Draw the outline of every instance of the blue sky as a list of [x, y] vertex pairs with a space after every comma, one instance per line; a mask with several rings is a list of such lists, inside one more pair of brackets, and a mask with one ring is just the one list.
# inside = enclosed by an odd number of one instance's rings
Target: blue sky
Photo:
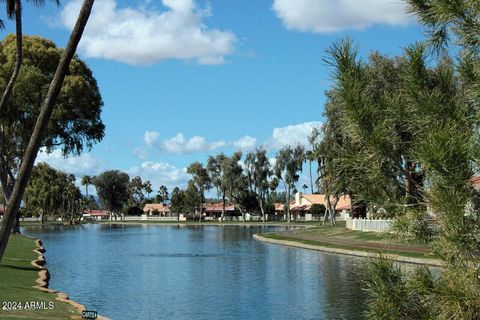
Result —
[[[271, 156], [284, 144], [304, 143], [312, 127], [321, 125], [325, 92], [330, 86], [329, 68], [322, 61], [326, 48], [339, 39], [349, 36], [358, 44], [363, 57], [373, 50], [393, 55], [399, 54], [406, 45], [423, 39], [422, 33], [414, 18], [405, 14], [401, 0], [241, 0], [97, 0], [84, 37], [78, 51], [80, 57], [86, 61], [96, 77], [105, 104], [102, 115], [106, 128], [106, 137], [90, 151], [77, 158], [62, 159], [58, 153], [39, 155], [38, 160], [45, 161], [58, 168], [78, 175], [97, 174], [106, 169], [119, 169], [152, 181], [156, 189], [161, 184], [183, 186], [189, 178], [183, 169], [193, 161], [205, 161], [208, 155], [223, 152], [228, 154], [238, 149], [247, 151], [257, 145], [265, 145]], [[30, 2], [24, 5], [24, 34], [35, 34], [52, 39], [61, 47], [66, 43], [80, 4], [80, 0], [64, 0], [60, 9], [48, 2], [44, 7], [34, 8]], [[13, 30], [13, 23], [8, 23], [4, 36]]]

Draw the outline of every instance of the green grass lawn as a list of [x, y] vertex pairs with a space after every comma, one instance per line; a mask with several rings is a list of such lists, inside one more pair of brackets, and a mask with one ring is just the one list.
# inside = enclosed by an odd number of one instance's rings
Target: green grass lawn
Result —
[[[393, 238], [391, 234], [385, 233], [356, 231], [350, 230], [345, 227], [345, 222], [341, 221], [335, 226], [326, 225], [322, 227], [319, 223], [316, 227], [296, 229], [292, 232], [284, 232], [266, 233], [260, 235], [268, 238], [278, 240], [294, 241], [299, 243], [322, 247], [341, 249], [353, 251], [359, 251], [375, 253], [380, 252], [408, 257], [434, 259], [436, 258], [429, 250], [427, 246], [417, 241], [410, 240], [404, 241]], [[428, 252], [411, 252], [417, 248], [427, 251]], [[380, 245], [382, 248], [369, 248], [370, 245]], [[346, 243], [337, 243], [342, 240]]]
[[383, 243], [407, 245], [424, 245], [420, 242], [415, 240], [409, 240], [407, 241], [395, 239], [390, 233], [376, 232], [357, 231], [348, 229], [345, 226], [345, 221], [340, 221], [334, 226], [327, 225], [323, 226], [319, 224], [313, 228], [300, 229], [295, 231], [296, 234], [301, 235], [325, 237], [326, 236], [330, 236], [343, 239], [348, 239], [368, 242], [379, 243]]
[[[12, 235], [10, 239], [4, 256], [0, 265], [0, 319], [81, 319], [81, 315], [74, 307], [67, 303], [55, 300], [56, 294], [44, 292], [35, 287], [39, 269], [32, 265], [31, 261], [36, 259], [38, 255], [32, 251], [36, 248], [34, 240], [23, 236]], [[25, 306], [26, 302], [28, 305], [37, 304], [30, 310], [9, 310], [14, 306], [20, 305]], [[47, 310], [38, 310], [43, 308], [44, 305]], [[51, 310], [47, 308], [53, 306]]]

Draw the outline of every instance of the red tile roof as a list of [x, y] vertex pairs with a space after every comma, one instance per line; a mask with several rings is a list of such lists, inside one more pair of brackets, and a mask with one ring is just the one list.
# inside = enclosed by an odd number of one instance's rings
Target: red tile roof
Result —
[[83, 214], [89, 214], [91, 216], [108, 216], [111, 214], [106, 210], [84, 210]]
[[[205, 212], [222, 212], [223, 204], [224, 203], [207, 203], [203, 205]], [[226, 203], [225, 207], [225, 211], [234, 211], [235, 209], [233, 204]]]

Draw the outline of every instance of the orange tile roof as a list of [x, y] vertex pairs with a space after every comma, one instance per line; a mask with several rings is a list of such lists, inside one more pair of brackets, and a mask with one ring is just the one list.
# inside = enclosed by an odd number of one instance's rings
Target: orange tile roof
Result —
[[309, 211], [311, 207], [311, 205], [302, 205], [298, 206], [294, 205], [293, 207], [292, 205], [290, 209], [294, 211]]
[[[314, 204], [318, 204], [326, 206], [326, 196], [323, 194], [307, 194], [303, 195], [303, 193], [301, 196], [311, 203]], [[349, 196], [345, 195], [340, 197], [337, 204], [336, 205], [336, 210], [347, 210], [351, 209], [351, 201]], [[332, 197], [332, 204], [334, 204], [336, 199]]]
[[475, 187], [480, 187], [480, 176], [474, 176], [469, 180], [471, 184]]
[[340, 197], [336, 205], [336, 210], [349, 210], [352, 208], [351, 201], [350, 197], [345, 195], [345, 196]]
[[302, 194], [303, 199], [304, 198], [313, 204], [318, 204], [325, 205], [326, 201], [325, 202], [326, 198], [324, 194]]
[[145, 205], [143, 211], [146, 212], [157, 210], [159, 212], [169, 212], [170, 210], [170, 205], [167, 205], [155, 203], [150, 203]]

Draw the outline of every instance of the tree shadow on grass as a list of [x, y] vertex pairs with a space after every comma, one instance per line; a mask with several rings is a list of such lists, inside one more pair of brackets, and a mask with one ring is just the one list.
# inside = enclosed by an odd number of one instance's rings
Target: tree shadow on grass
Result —
[[3, 265], [0, 265], [0, 270], [3, 268], [19, 270], [34, 271], [39, 271], [40, 269], [36, 267], [32, 266], [18, 266], [5, 264], [1, 264]]

